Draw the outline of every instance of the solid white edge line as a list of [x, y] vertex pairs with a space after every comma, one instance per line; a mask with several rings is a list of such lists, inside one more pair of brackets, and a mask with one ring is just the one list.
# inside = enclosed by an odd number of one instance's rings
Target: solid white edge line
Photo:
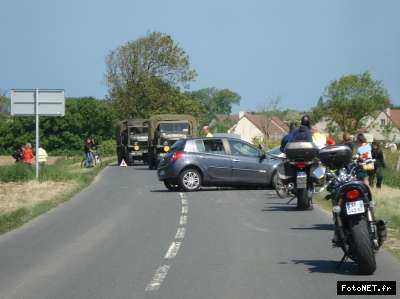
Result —
[[170, 265], [162, 265], [164, 266], [160, 266], [155, 273], [152, 280], [151, 281], [147, 286], [145, 290], [146, 291], [157, 291], [161, 286], [163, 282], [167, 275], [169, 268], [170, 270]]

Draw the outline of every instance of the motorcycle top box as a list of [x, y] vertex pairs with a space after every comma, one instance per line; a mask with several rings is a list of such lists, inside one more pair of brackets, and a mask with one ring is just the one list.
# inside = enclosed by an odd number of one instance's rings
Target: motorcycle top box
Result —
[[336, 169], [346, 167], [352, 160], [352, 152], [350, 148], [348, 146], [344, 145], [332, 145], [321, 149], [319, 152], [319, 158], [323, 164], [330, 168]]
[[311, 161], [317, 157], [318, 155], [318, 148], [311, 142], [289, 142], [285, 150], [286, 157], [290, 160], [293, 161]]

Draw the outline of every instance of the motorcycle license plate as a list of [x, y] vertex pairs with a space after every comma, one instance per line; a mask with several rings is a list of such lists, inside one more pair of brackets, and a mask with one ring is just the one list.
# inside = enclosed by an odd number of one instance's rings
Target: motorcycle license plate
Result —
[[346, 202], [346, 207], [347, 215], [350, 215], [364, 213], [365, 211], [365, 209], [363, 200], [358, 200], [360, 201], [350, 202]]
[[302, 189], [307, 187], [307, 176], [305, 172], [298, 172], [297, 175], [296, 182], [296, 186], [297, 188], [301, 188]]

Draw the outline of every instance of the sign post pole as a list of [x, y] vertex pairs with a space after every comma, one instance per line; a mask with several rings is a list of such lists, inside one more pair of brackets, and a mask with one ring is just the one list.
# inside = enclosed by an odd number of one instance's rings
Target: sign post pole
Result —
[[36, 88], [35, 93], [35, 115], [36, 121], [35, 119], [36, 131], [36, 140], [35, 144], [36, 152], [35, 158], [36, 172], [36, 179], [39, 179], [39, 163], [38, 159], [39, 147], [39, 110], [38, 112], [39, 106], [39, 90], [40, 89]]

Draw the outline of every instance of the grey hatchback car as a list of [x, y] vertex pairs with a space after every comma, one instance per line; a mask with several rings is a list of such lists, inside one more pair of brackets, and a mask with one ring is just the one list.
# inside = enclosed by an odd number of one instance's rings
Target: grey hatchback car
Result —
[[172, 191], [184, 190], [185, 191], [194, 191], [203, 186], [269, 186], [274, 184], [277, 166], [280, 162], [278, 158], [273, 155], [266, 154], [254, 146], [239, 139], [224, 137], [209, 137], [207, 138], [191, 138], [178, 140], [160, 162], [157, 172], [159, 180], [164, 182], [165, 186]]

